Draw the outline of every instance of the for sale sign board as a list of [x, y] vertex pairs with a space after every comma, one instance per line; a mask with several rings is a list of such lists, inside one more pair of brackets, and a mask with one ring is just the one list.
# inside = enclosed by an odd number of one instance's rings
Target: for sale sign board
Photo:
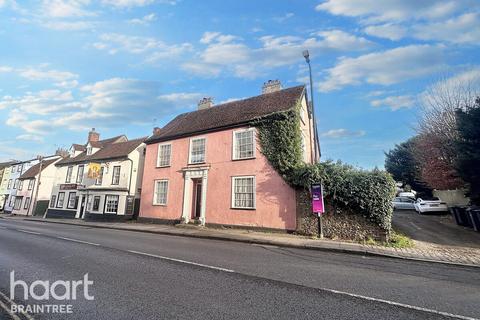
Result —
[[323, 188], [321, 184], [313, 184], [311, 185], [312, 203], [313, 213], [317, 214], [321, 214], [325, 212], [324, 208], [323, 193]]

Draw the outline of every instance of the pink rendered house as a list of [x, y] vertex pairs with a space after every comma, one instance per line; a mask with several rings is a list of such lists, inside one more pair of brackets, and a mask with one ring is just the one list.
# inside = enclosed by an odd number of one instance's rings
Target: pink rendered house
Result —
[[290, 109], [301, 103], [301, 125], [305, 163], [314, 161], [314, 145], [313, 123], [308, 111], [306, 94], [304, 85], [281, 90], [280, 81], [270, 81], [264, 84], [263, 95], [214, 106], [208, 98], [201, 100], [197, 111], [182, 114], [178, 116], [161, 129], [155, 128], [152, 136], [146, 140], [146, 153], [139, 221], [144, 221], [168, 223], [185, 223], [194, 222], [204, 225], [221, 225], [296, 230], [296, 193], [273, 168], [262, 153], [260, 143], [256, 140], [257, 130], [251, 124], [254, 119]]

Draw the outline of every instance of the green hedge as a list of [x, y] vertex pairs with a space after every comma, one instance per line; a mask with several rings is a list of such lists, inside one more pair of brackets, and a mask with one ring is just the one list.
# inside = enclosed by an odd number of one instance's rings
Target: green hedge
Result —
[[395, 195], [395, 183], [392, 177], [386, 172], [375, 169], [370, 171], [358, 169], [349, 165], [343, 164], [339, 162], [326, 161], [315, 165], [304, 165], [293, 170], [289, 183], [293, 186], [308, 189], [312, 183], [322, 181], [323, 183], [326, 201], [328, 201], [334, 206], [345, 208], [352, 212], [360, 214], [386, 231], [390, 231], [393, 208], [391, 203]]
[[333, 205], [341, 206], [352, 212], [361, 214], [374, 223], [389, 232], [391, 226], [391, 220], [393, 209], [391, 203], [395, 194], [395, 182], [388, 173], [378, 170], [367, 171], [358, 169], [340, 162], [336, 163], [329, 161], [313, 165], [307, 165], [303, 163], [301, 140], [300, 117], [299, 111], [301, 107], [300, 100], [295, 108], [282, 112], [272, 114], [254, 121], [253, 125], [257, 127], [259, 134], [258, 139], [261, 145], [263, 153], [275, 169], [292, 187], [309, 189], [311, 184], [323, 181], [324, 188], [327, 200]]

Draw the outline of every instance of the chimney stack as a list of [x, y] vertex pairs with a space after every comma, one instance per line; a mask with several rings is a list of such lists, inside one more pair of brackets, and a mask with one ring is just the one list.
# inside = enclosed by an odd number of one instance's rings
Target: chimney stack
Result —
[[154, 127], [153, 130], [153, 135], [159, 135], [161, 130], [159, 127]]
[[270, 93], [278, 91], [282, 89], [282, 86], [280, 81], [278, 80], [269, 80], [263, 84], [262, 90], [262, 94]]
[[210, 97], [203, 97], [198, 103], [198, 110], [201, 110], [211, 108], [213, 105], [213, 99]]
[[100, 135], [99, 133], [95, 131], [95, 128], [91, 128], [93, 129], [89, 132], [88, 137], [88, 142], [98, 142], [100, 137]]

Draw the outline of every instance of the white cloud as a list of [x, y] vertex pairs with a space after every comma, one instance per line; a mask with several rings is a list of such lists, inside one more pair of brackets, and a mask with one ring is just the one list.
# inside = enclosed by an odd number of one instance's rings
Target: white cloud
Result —
[[363, 130], [356, 131], [352, 131], [347, 129], [341, 128], [339, 129], [332, 129], [328, 131], [321, 134], [321, 137], [334, 138], [334, 139], [343, 138], [360, 137], [365, 135], [367, 133]]
[[[119, 8], [125, 8], [140, 7], [149, 5], [155, 2], [155, 0], [102, 0], [102, 4], [107, 5], [108, 5]], [[177, 3], [177, 1], [175, 0], [161, 0], [160, 3], [169, 4], [173, 5]]]
[[23, 140], [28, 141], [43, 142], [44, 140], [44, 138], [40, 136], [32, 134], [23, 134], [16, 137], [17, 140]]
[[59, 90], [44, 90], [36, 93], [28, 93], [23, 96], [15, 98], [10, 96], [4, 97], [0, 100], [0, 109], [10, 108], [27, 114], [44, 115], [48, 115], [54, 112], [74, 112], [83, 106], [80, 103], [74, 100], [73, 94], [69, 91], [63, 92]]
[[157, 20], [155, 13], [151, 13], [147, 15], [146, 15], [141, 18], [137, 18], [129, 20], [128, 19], [128, 23], [136, 25], [147, 25], [156, 20]]
[[24, 131], [29, 134], [43, 135], [47, 134], [52, 131], [54, 126], [52, 122], [44, 119], [39, 119], [30, 117], [27, 113], [22, 111], [18, 109], [14, 109], [10, 111], [10, 112], [6, 122], [7, 125], [20, 128]]
[[384, 0], [380, 1], [376, 0], [327, 0], [316, 6], [316, 11], [326, 11], [334, 15], [340, 15], [352, 17], [360, 17], [365, 19], [369, 22], [382, 22], [403, 21], [413, 19], [436, 19], [448, 16], [455, 12], [476, 4], [474, 1], [466, 0], [449, 0], [445, 1], [431, 0]]
[[93, 44], [93, 47], [99, 50], [107, 51], [112, 55], [122, 51], [133, 54], [145, 54], [146, 56], [145, 61], [152, 63], [164, 58], [174, 59], [188, 51], [192, 50], [191, 44], [187, 43], [177, 44], [171, 45], [167, 44], [162, 41], [155, 38], [149, 37], [130, 36], [116, 33], [108, 33], [100, 35], [100, 41]]
[[358, 37], [352, 34], [350, 34], [341, 30], [329, 30], [327, 31], [323, 31], [316, 33], [320, 36], [323, 37], [323, 41], [321, 42], [321, 46], [327, 48], [338, 50], [346, 51], [351, 50], [363, 50], [372, 47], [373, 43], [370, 41], [362, 37]]
[[67, 21], [49, 20], [51, 21], [46, 21], [41, 23], [42, 26], [49, 29], [61, 31], [75, 31], [82, 30], [91, 29], [95, 28], [96, 24], [95, 22], [89, 21]]
[[87, 16], [92, 16], [96, 14], [84, 9], [84, 7], [90, 4], [90, 0], [43, 0], [42, 7], [42, 14], [52, 18], [82, 17]]
[[452, 43], [465, 44], [471, 44], [478, 45], [480, 41], [480, 13], [467, 13], [445, 21], [426, 24], [420, 24], [413, 27], [413, 32], [415, 37], [422, 40], [434, 40], [447, 41]]
[[217, 76], [224, 71], [241, 78], [254, 78], [260, 76], [270, 69], [294, 64], [303, 60], [302, 51], [308, 48], [311, 54], [349, 50], [362, 50], [372, 47], [372, 43], [364, 38], [355, 36], [340, 30], [326, 30], [315, 33], [308, 39], [295, 36], [264, 36], [259, 39], [260, 45], [256, 47], [248, 46], [241, 38], [231, 35], [225, 35], [218, 32], [205, 32], [199, 42], [207, 45], [205, 49], [197, 54], [194, 61], [190, 61], [182, 64], [182, 68], [187, 71], [202, 76]]
[[48, 69], [48, 64], [44, 64], [34, 67], [30, 67], [16, 68], [8, 66], [0, 66], [0, 72], [8, 73], [12, 73], [17, 75], [23, 78], [33, 81], [42, 81], [53, 82], [55, 86], [66, 88], [71, 88], [75, 87], [78, 83], [78, 75], [74, 73], [66, 71], [61, 71], [53, 69]]
[[364, 83], [385, 85], [389, 85], [411, 79], [431, 74], [440, 71], [444, 66], [444, 47], [440, 46], [420, 45], [410, 45], [381, 52], [377, 52], [364, 55], [354, 58], [340, 58], [338, 62], [334, 67], [327, 70], [328, 76], [319, 86], [321, 91], [330, 91], [338, 89], [348, 85], [358, 85]]
[[377, 107], [386, 106], [390, 108], [394, 111], [404, 108], [410, 108], [414, 106], [415, 102], [415, 97], [410, 95], [402, 95], [400, 96], [391, 96], [380, 99], [378, 99], [371, 101], [371, 105], [375, 107]]
[[407, 28], [401, 25], [388, 23], [388, 24], [375, 25], [367, 26], [364, 30], [365, 33], [369, 35], [381, 38], [385, 38], [393, 41], [397, 41], [405, 37], [407, 33]]

